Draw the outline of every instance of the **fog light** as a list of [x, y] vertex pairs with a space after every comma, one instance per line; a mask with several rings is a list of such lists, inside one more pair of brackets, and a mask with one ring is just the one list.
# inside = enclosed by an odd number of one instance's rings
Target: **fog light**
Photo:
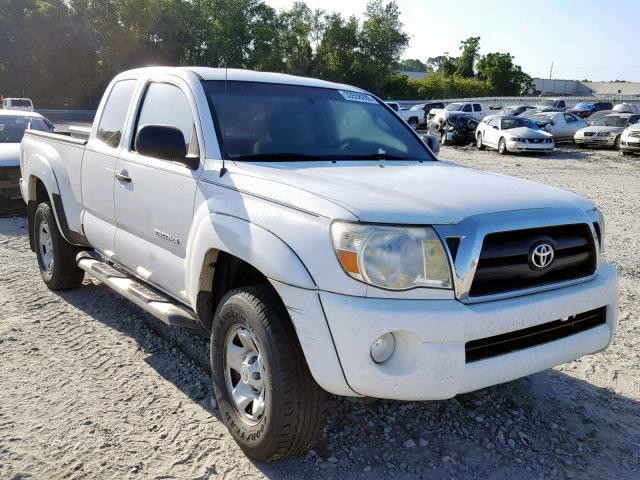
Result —
[[380, 364], [386, 362], [391, 357], [394, 352], [395, 348], [395, 339], [392, 333], [386, 333], [374, 341], [371, 347], [370, 353], [372, 358], [374, 362]]

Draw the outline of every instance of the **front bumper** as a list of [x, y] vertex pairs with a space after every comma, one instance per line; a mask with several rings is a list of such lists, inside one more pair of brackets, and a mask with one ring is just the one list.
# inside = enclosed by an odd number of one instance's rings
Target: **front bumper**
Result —
[[519, 142], [507, 142], [507, 150], [511, 152], [528, 152], [526, 151], [535, 152], [550, 152], [554, 150], [555, 145], [553, 142], [549, 143], [541, 143]]
[[25, 214], [25, 204], [22, 197], [20, 181], [20, 167], [13, 167], [0, 167], [0, 215], [4, 215]]
[[[617, 273], [610, 264], [602, 263], [598, 274], [590, 281], [572, 286], [525, 296], [474, 304], [464, 304], [456, 300], [405, 300], [353, 297], [324, 292], [319, 294], [343, 373], [350, 388], [359, 395], [402, 400], [429, 400], [450, 398], [458, 394], [505, 382], [553, 367], [606, 348], [612, 340], [617, 320]], [[606, 306], [606, 323], [554, 341], [469, 363], [465, 359], [465, 343], [550, 322]], [[392, 331], [396, 339], [396, 351], [388, 362], [378, 365], [370, 358], [370, 346], [379, 336]]]
[[609, 137], [611, 136], [603, 137], [599, 137], [595, 135], [590, 137], [578, 136], [576, 135], [574, 138], [575, 143], [584, 145], [591, 146], [612, 147], [615, 143], [615, 137]]
[[640, 138], [636, 137], [622, 137], [620, 145], [620, 149], [624, 151], [640, 152]]

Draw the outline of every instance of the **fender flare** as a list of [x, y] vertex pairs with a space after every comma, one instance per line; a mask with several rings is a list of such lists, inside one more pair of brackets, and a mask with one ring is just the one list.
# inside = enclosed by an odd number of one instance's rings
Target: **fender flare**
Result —
[[82, 234], [73, 231], [69, 228], [56, 175], [48, 160], [40, 155], [31, 155], [26, 162], [28, 166], [28, 176], [24, 189], [25, 199], [28, 205], [28, 218], [30, 243], [32, 250], [36, 249], [33, 243], [33, 222], [37, 203], [36, 180], [41, 181], [45, 188], [54, 214], [58, 228], [61, 234], [66, 241], [72, 244], [82, 246], [89, 246], [87, 239]]
[[316, 290], [317, 286], [311, 274], [293, 249], [274, 233], [245, 219], [222, 212], [212, 212], [199, 218], [193, 229], [193, 234], [187, 249], [186, 283], [191, 304], [195, 307], [199, 290], [201, 272], [211, 250], [224, 251], [242, 260], [255, 268], [270, 280], [305, 289]]

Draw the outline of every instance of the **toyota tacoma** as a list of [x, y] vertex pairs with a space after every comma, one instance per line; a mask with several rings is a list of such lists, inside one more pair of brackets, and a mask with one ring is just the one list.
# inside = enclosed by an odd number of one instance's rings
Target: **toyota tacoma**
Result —
[[191, 67], [156, 67], [123, 72], [109, 84], [90, 131], [70, 135], [28, 130], [21, 144], [21, 192], [28, 206], [29, 237], [44, 281], [52, 291], [80, 287], [86, 273], [170, 325], [209, 329], [211, 369], [214, 391], [222, 419], [241, 448], [254, 459], [275, 460], [303, 452], [319, 440], [330, 395], [415, 401], [441, 399], [519, 378], [604, 349], [612, 342], [617, 319], [617, 273], [601, 256], [606, 226], [595, 204], [575, 194], [541, 184], [455, 165], [435, 158], [432, 139], [423, 139], [376, 96], [351, 86], [279, 74]]

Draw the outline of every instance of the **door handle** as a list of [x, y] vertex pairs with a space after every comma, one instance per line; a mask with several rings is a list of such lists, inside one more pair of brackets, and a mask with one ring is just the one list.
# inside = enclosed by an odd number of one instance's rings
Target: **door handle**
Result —
[[122, 170], [116, 172], [115, 176], [118, 181], [127, 183], [132, 181], [131, 177], [128, 174], [127, 170]]

